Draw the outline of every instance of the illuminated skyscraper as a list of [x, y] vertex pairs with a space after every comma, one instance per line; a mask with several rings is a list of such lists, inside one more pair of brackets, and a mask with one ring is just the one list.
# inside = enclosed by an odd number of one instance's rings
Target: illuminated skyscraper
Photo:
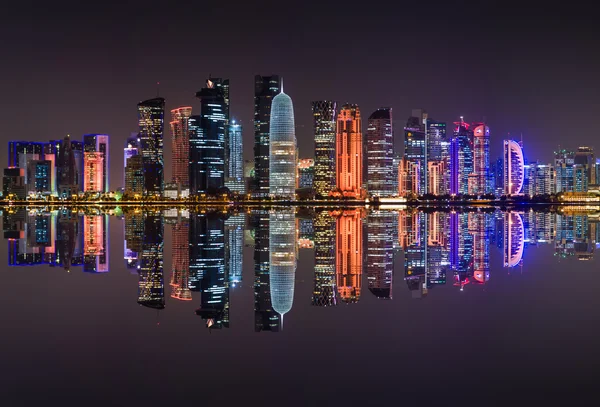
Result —
[[363, 257], [363, 232], [362, 211], [359, 209], [344, 210], [337, 220], [336, 235], [336, 283], [339, 296], [341, 300], [347, 303], [353, 303], [358, 302], [361, 294], [362, 283]]
[[314, 284], [312, 300], [312, 305], [319, 306], [331, 306], [336, 305], [336, 245], [336, 218], [331, 215], [328, 211], [322, 210], [315, 214], [314, 223], [315, 257], [314, 280]]
[[180, 107], [175, 109], [171, 110], [171, 119], [170, 123], [172, 140], [172, 182], [178, 185], [183, 189], [189, 188], [189, 148], [190, 136], [189, 121], [192, 111], [192, 107]]
[[125, 169], [125, 184], [124, 189], [126, 193], [132, 196], [139, 195], [141, 196], [144, 192], [145, 178], [144, 173], [144, 169], [143, 158], [140, 154], [135, 156], [131, 157], [127, 160], [127, 165]]
[[474, 244], [473, 235], [469, 232], [468, 217], [468, 213], [463, 213], [451, 212], [450, 217], [450, 264], [454, 274], [455, 281], [455, 285], [459, 285], [461, 289], [470, 282], [469, 277], [473, 269], [473, 258]]
[[60, 144], [60, 148], [58, 149], [57, 166], [57, 179], [58, 193], [60, 197], [70, 197], [79, 192], [79, 180], [80, 176], [76, 162], [77, 161], [75, 152], [73, 148], [73, 144], [70, 139], [70, 136], [67, 135]]
[[587, 192], [590, 184], [596, 184], [597, 182], [596, 178], [595, 163], [593, 148], [589, 147], [579, 147], [575, 154], [574, 165], [574, 186], [575, 192]]
[[283, 85], [281, 91], [278, 95], [273, 98], [271, 109], [270, 137], [269, 178], [269, 195], [290, 199], [295, 199], [296, 179], [296, 143], [294, 117], [293, 104], [291, 98], [283, 92]]
[[469, 175], [469, 179], [468, 190], [469, 194], [478, 195], [486, 194], [491, 192], [491, 179], [489, 174], [490, 160], [490, 133], [489, 128], [483, 123], [475, 123], [472, 125], [473, 131], [473, 173]]
[[224, 218], [218, 214], [214, 213], [203, 214], [195, 213], [190, 216], [190, 246], [189, 253], [190, 285], [191, 291], [201, 291], [201, 303], [200, 308], [196, 310], [196, 314], [206, 321], [207, 327], [218, 328], [229, 327], [229, 283], [225, 265]]
[[575, 163], [575, 153], [567, 150], [561, 150], [555, 153], [555, 158], [554, 163], [556, 174], [556, 193], [565, 192], [575, 192], [575, 187], [574, 183], [575, 177], [574, 167]]
[[245, 185], [244, 171], [243, 148], [242, 126], [234, 120], [232, 120], [229, 125], [226, 162], [227, 164], [227, 172], [225, 181], [225, 185], [230, 191], [244, 194], [246, 190]]
[[127, 139], [124, 149], [124, 156], [123, 179], [123, 185], [125, 185], [126, 171], [128, 159], [139, 154], [139, 144], [138, 137], [137, 133], [132, 133]]
[[254, 231], [254, 301], [255, 326], [255, 332], [265, 331], [278, 332], [280, 324], [279, 316], [273, 309], [271, 298], [270, 279], [270, 257], [269, 228], [270, 216], [267, 210], [256, 210], [251, 218], [252, 228]]
[[515, 141], [511, 140], [504, 140], [503, 165], [504, 177], [504, 195], [514, 195], [522, 193], [525, 177], [524, 158], [521, 145]]
[[555, 191], [555, 186], [556, 182], [555, 177], [555, 171], [552, 165], [548, 164], [540, 164], [536, 162], [524, 165], [525, 178], [524, 185], [522, 192], [531, 196], [540, 195], [553, 194]]
[[266, 76], [255, 75], [255, 82], [254, 105], [254, 156], [255, 176], [254, 195], [261, 197], [265, 197], [269, 195], [270, 191], [269, 186], [270, 130], [272, 101], [275, 96], [280, 93], [280, 80], [278, 75]]
[[206, 87], [195, 94], [201, 101], [200, 116], [193, 116], [189, 119], [190, 135], [190, 164], [189, 169], [190, 195], [203, 193], [212, 194], [218, 193], [220, 189], [224, 187], [225, 165], [225, 144], [228, 106], [226, 103], [223, 88], [218, 87], [208, 78]]
[[171, 297], [178, 300], [187, 301], [192, 300], [192, 294], [189, 288], [189, 279], [190, 275], [189, 264], [189, 241], [190, 237], [189, 228], [189, 212], [185, 211], [182, 213], [178, 213], [178, 218], [176, 223], [172, 227], [172, 271], [170, 284], [172, 288]]
[[139, 273], [138, 298], [138, 304], [147, 307], [157, 309], [162, 309], [165, 307], [164, 286], [163, 255], [163, 220], [161, 215], [157, 213], [147, 213], [143, 215], [143, 232], [138, 273]]
[[461, 116], [461, 121], [453, 123], [455, 124], [454, 136], [451, 140], [450, 145], [450, 194], [468, 194], [469, 175], [473, 173], [473, 133], [470, 129], [468, 124], [463, 121]]
[[83, 272], [102, 273], [109, 271], [109, 230], [108, 232], [109, 222], [108, 215], [84, 215], [83, 220], [84, 245], [83, 250]]
[[293, 305], [294, 289], [296, 266], [296, 226], [294, 209], [282, 211], [275, 211], [270, 213], [269, 248], [270, 246], [270, 290], [273, 309], [281, 316], [281, 327], [283, 327], [283, 321], [284, 315], [290, 311]]
[[361, 198], [363, 194], [362, 187], [362, 177], [363, 153], [360, 111], [358, 105], [352, 104], [345, 104], [341, 109], [337, 117], [336, 138], [336, 154], [337, 188], [343, 196], [355, 198]]
[[406, 169], [408, 173], [408, 182], [407, 189], [417, 195], [421, 195], [425, 193], [426, 185], [426, 171], [427, 165], [425, 129], [424, 122], [428, 117], [426, 112], [420, 109], [414, 109], [410, 118], [408, 118], [407, 123], [404, 129], [405, 136], [404, 153], [404, 159], [406, 163]]
[[84, 169], [83, 180], [83, 191], [106, 193], [110, 192], [109, 181], [110, 164], [109, 147], [109, 136], [102, 134], [87, 134], [83, 136], [83, 165]]
[[394, 180], [395, 170], [393, 166], [393, 151], [394, 153], [392, 122], [392, 108], [380, 108], [370, 115], [368, 120], [367, 135], [367, 141], [368, 193], [372, 196], [390, 196], [397, 195], [394, 186]]
[[144, 186], [143, 191], [144, 195], [161, 195], [164, 187], [163, 135], [164, 131], [164, 119], [165, 99], [159, 97], [138, 103], [139, 141], [140, 154], [142, 159], [144, 178]]
[[393, 242], [394, 238], [393, 233], [393, 223], [397, 213], [389, 211], [373, 211], [369, 213], [367, 223], [367, 275], [369, 291], [378, 298], [388, 299], [392, 299], [392, 278], [394, 265], [393, 258]]
[[336, 187], [336, 102], [330, 101], [314, 101], [312, 105], [313, 120], [314, 126], [315, 148], [314, 183], [314, 190], [317, 197], [327, 197]]

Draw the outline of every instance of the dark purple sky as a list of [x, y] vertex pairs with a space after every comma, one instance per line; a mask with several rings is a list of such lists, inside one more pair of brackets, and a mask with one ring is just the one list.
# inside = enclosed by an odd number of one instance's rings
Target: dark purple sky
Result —
[[[450, 122], [462, 114], [469, 121], [479, 121], [486, 117], [492, 131], [492, 157], [499, 156], [501, 141], [508, 132], [519, 138], [522, 132], [528, 158], [549, 161], [557, 144], [572, 148], [598, 140], [594, 120], [599, 114], [600, 31], [592, 11], [574, 2], [562, 3], [560, 10], [547, 2], [532, 7], [525, 2], [485, 1], [486, 5], [457, 1], [441, 6], [431, 2], [359, 2], [356, 7], [344, 2], [204, 1], [148, 2], [120, 1], [117, 6], [86, 2], [13, 2], [4, 8], [0, 17], [0, 87], [3, 97], [0, 115], [2, 143], [10, 139], [43, 140], [59, 138], [68, 133], [75, 137], [94, 131], [111, 134], [113, 188], [121, 181], [122, 144], [129, 133], [136, 130], [136, 103], [156, 95], [156, 81], [169, 109], [182, 105], [199, 106], [194, 96], [209, 74], [231, 79], [231, 114], [243, 122], [246, 159], [252, 158], [253, 75], [277, 73], [285, 77], [285, 90], [294, 100], [300, 156], [313, 156], [310, 101], [324, 98], [359, 103], [365, 119], [378, 106], [393, 106], [397, 142], [402, 140], [402, 127], [412, 108], [424, 107], [433, 118]], [[170, 163], [170, 135], [165, 138], [165, 159]]]

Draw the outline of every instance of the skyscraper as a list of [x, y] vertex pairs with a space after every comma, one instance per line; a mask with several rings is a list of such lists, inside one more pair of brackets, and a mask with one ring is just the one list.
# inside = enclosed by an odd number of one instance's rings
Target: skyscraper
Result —
[[513, 140], [504, 140], [503, 166], [504, 174], [504, 195], [513, 195], [521, 193], [524, 183], [525, 178], [524, 159], [522, 148], [520, 144]]
[[336, 236], [336, 283], [339, 296], [341, 300], [347, 303], [351, 303], [358, 302], [361, 294], [362, 284], [363, 256], [363, 233], [362, 210], [358, 209], [344, 210], [337, 219]]
[[489, 153], [490, 143], [490, 133], [489, 128], [483, 123], [475, 123], [472, 125], [473, 131], [473, 173], [469, 175], [469, 179], [468, 190], [469, 194], [478, 195], [486, 194], [491, 192], [491, 179], [489, 175], [490, 157]]
[[575, 192], [587, 192], [590, 184], [596, 184], [595, 158], [594, 155], [593, 148], [583, 146], [585, 147], [579, 147], [575, 155], [574, 163], [575, 171], [575, 181], [574, 179]]
[[109, 147], [109, 136], [104, 134], [87, 134], [83, 136], [83, 163], [84, 171], [83, 188], [84, 192], [89, 191], [104, 193], [110, 192], [109, 181], [110, 164]]
[[341, 109], [337, 117], [336, 136], [336, 154], [337, 188], [343, 196], [355, 198], [361, 198], [363, 194], [362, 190], [363, 154], [361, 123], [361, 117], [358, 105], [352, 104], [345, 104]]
[[455, 122], [454, 136], [451, 140], [450, 145], [450, 194], [468, 194], [469, 175], [473, 173], [473, 141], [472, 132], [469, 125], [463, 121], [461, 116], [461, 122]]
[[270, 140], [271, 106], [273, 98], [280, 92], [280, 80], [278, 75], [266, 76], [255, 75], [255, 82], [254, 105], [254, 156], [255, 176], [254, 195], [260, 197], [265, 197], [269, 195], [269, 176]]
[[392, 113], [392, 108], [380, 108], [370, 115], [368, 120], [367, 135], [367, 143], [368, 193], [372, 196], [392, 196], [397, 194], [394, 188], [394, 180], [395, 170], [393, 166], [393, 146]]
[[244, 213], [233, 215], [225, 220], [225, 264], [230, 286], [235, 287], [240, 285], [242, 281], [243, 259], [243, 247], [244, 229], [246, 217]]
[[205, 87], [195, 94], [201, 101], [200, 116], [193, 116], [190, 120], [190, 163], [189, 170], [190, 194], [216, 194], [224, 187], [225, 165], [225, 143], [228, 107], [225, 100], [225, 95], [222, 87], [218, 87], [209, 78]]
[[144, 195], [161, 195], [164, 187], [163, 135], [164, 131], [164, 117], [165, 99], [160, 97], [143, 101], [138, 104], [139, 141], [140, 153], [142, 160], [144, 176], [144, 186], [143, 191]]
[[269, 195], [289, 199], [295, 199], [296, 179], [296, 142], [293, 104], [291, 98], [283, 92], [283, 85], [279, 94], [273, 98], [272, 102], [270, 120], [270, 142], [269, 173]]
[[170, 123], [172, 139], [172, 181], [183, 189], [189, 188], [189, 147], [190, 138], [189, 121], [192, 111], [192, 107], [180, 107], [175, 109], [171, 110], [171, 119]]
[[69, 198], [73, 195], [79, 193], [79, 173], [77, 172], [76, 159], [72, 143], [69, 136], [67, 135], [60, 144], [60, 148], [58, 149], [57, 166], [57, 187], [59, 196], [65, 198]]
[[229, 190], [240, 194], [244, 194], [246, 189], [245, 186], [243, 153], [243, 147], [242, 126], [234, 120], [231, 120], [229, 126], [228, 134], [227, 153], [226, 164], [227, 162], [227, 171], [225, 185]]
[[531, 196], [540, 195], [547, 195], [555, 193], [555, 172], [553, 166], [549, 164], [542, 164], [535, 162], [525, 165], [524, 166], [525, 175], [524, 186], [522, 192]]
[[336, 102], [330, 101], [316, 101], [312, 103], [315, 144], [314, 179], [314, 190], [317, 197], [327, 197], [336, 187]]
[[425, 131], [425, 121], [428, 117], [427, 113], [420, 109], [414, 109], [404, 128], [405, 137], [404, 152], [404, 158], [406, 162], [407, 178], [408, 183], [407, 188], [413, 193], [417, 195], [421, 195], [425, 193], [426, 188], [427, 150]]

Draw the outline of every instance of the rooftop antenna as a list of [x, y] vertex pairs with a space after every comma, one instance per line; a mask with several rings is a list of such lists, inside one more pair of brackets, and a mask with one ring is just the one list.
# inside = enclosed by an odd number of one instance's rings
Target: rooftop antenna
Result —
[[280, 89], [280, 93], [284, 93], [283, 90], [283, 77], [281, 77]]

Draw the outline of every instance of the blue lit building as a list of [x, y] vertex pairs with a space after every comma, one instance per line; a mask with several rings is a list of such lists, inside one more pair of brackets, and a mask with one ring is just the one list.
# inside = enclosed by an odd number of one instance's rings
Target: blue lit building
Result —
[[474, 172], [472, 132], [469, 129], [469, 125], [462, 120], [455, 123], [454, 137], [451, 139], [450, 150], [450, 194], [469, 194], [469, 175]]

